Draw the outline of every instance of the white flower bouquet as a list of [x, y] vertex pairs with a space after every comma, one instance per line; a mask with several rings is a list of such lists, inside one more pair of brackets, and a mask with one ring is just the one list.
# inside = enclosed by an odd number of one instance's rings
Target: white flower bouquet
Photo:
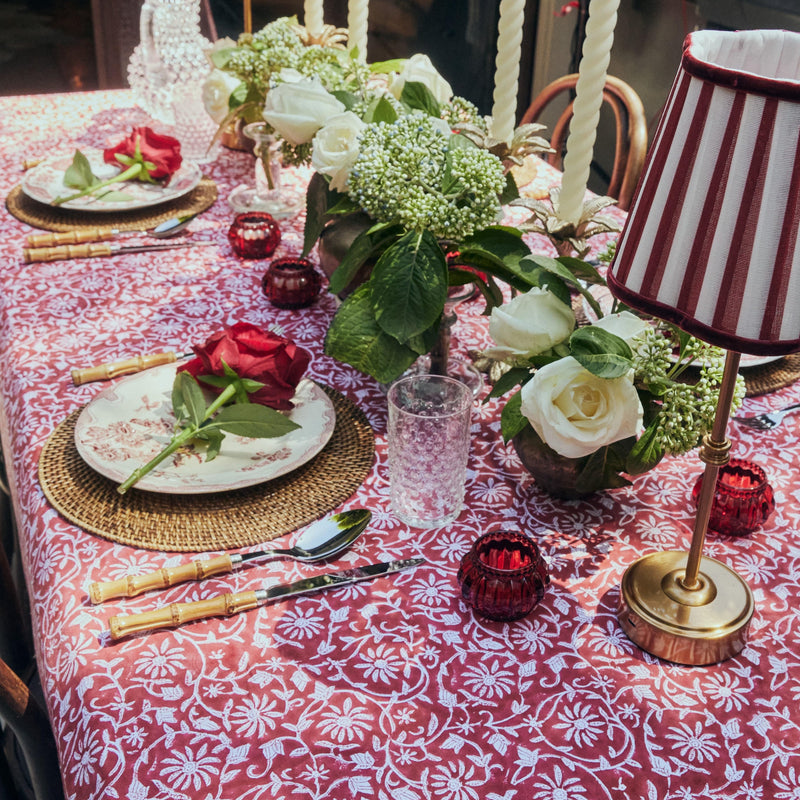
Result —
[[[490, 396], [500, 396], [521, 385], [504, 405], [501, 429], [505, 440], [513, 440], [525, 464], [528, 452], [534, 448], [538, 457], [548, 453], [563, 466], [570, 459], [574, 483], [565, 494], [578, 495], [631, 484], [629, 478], [653, 468], [665, 455], [679, 455], [698, 445], [702, 436], [711, 430], [723, 369], [724, 353], [665, 323], [643, 319], [614, 302], [605, 316], [591, 291], [591, 285], [605, 285], [603, 277], [591, 265], [573, 258], [537, 259], [539, 265], [551, 270], [545, 288], [534, 288], [492, 311], [489, 330], [495, 345], [482, 355], [503, 363], [507, 370], [495, 384]], [[577, 327], [570, 300], [570, 290], [582, 293], [598, 318], [593, 324]], [[744, 382], [739, 377], [733, 406], [738, 406], [744, 394]], [[689, 382], [687, 368], [696, 368]]]
[[480, 281], [472, 271], [448, 268], [447, 252], [459, 251], [459, 264], [478, 268], [524, 291], [536, 285], [533, 272], [519, 265], [530, 252], [519, 232], [500, 227], [501, 205], [519, 195], [508, 168], [529, 153], [547, 151], [549, 143], [535, 135], [542, 126], [523, 126], [509, 146], [490, 139], [487, 123], [469, 101], [453, 96], [451, 88], [424, 54], [408, 59], [370, 65], [368, 79], [362, 83], [352, 82], [348, 91], [329, 91], [320, 80], [308, 78], [284, 79], [266, 95], [263, 116], [280, 136], [297, 148], [308, 148], [315, 173], [308, 188], [305, 245], [307, 254], [327, 227], [355, 223], [358, 232], [331, 278], [330, 290], [339, 294], [352, 284], [367, 263], [375, 263], [365, 281], [340, 306], [326, 336], [326, 353], [385, 382], [393, 380], [436, 343], [449, 285], [477, 282], [491, 306], [502, 300], [502, 294], [492, 277]]

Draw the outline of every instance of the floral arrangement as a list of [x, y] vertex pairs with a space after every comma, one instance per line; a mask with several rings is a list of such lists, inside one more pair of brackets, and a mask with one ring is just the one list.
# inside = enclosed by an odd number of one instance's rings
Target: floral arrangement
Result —
[[[172, 404], [176, 422], [175, 431], [168, 445], [148, 463], [137, 469], [116, 490], [122, 495], [155, 467], [182, 447], [197, 444], [204, 445], [207, 461], [213, 460], [219, 452], [226, 432], [252, 438], [275, 438], [300, 427], [281, 412], [291, 410], [295, 390], [309, 363], [310, 354], [287, 339], [248, 323], [239, 322], [228, 328], [214, 334], [203, 344], [192, 347], [195, 357], [177, 370], [172, 392]], [[201, 383], [214, 398], [208, 405]]]
[[[260, 121], [266, 97], [272, 88], [288, 79], [315, 77], [328, 91], [345, 91], [366, 78], [366, 66], [350, 57], [345, 49], [346, 32], [327, 25], [320, 36], [311, 37], [306, 29], [297, 23], [297, 17], [282, 17], [270, 23], [258, 32], [242, 34], [236, 42], [228, 38], [218, 40], [207, 54], [213, 68], [203, 85], [203, 100], [207, 111], [220, 126], [220, 132], [239, 119], [244, 123]], [[302, 161], [308, 154], [303, 152], [297, 159]]]
[[79, 190], [69, 196], [57, 198], [52, 204], [59, 205], [88, 195], [101, 196], [107, 201], [125, 201], [131, 199], [126, 193], [108, 187], [126, 181], [135, 180], [166, 185], [182, 164], [180, 141], [170, 136], [156, 133], [148, 127], [135, 127], [130, 134], [115, 145], [102, 151], [104, 163], [120, 166], [120, 172], [106, 180], [102, 180], [93, 174], [89, 160], [80, 150], [76, 150], [72, 163], [64, 175], [64, 186]]
[[325, 345], [326, 353], [384, 381], [394, 380], [420, 355], [428, 352], [436, 341], [449, 286], [479, 281], [485, 297], [493, 305], [503, 298], [493, 278], [479, 279], [473, 270], [448, 268], [447, 254], [457, 249], [459, 265], [480, 268], [524, 291], [537, 283], [535, 271], [520, 267], [520, 260], [530, 253], [519, 232], [500, 227], [501, 205], [519, 194], [508, 169], [528, 154], [548, 150], [548, 143], [536, 135], [542, 126], [524, 126], [510, 143], [500, 143], [490, 137], [488, 125], [471, 103], [456, 96], [426, 55], [418, 54], [409, 59], [370, 65], [370, 77], [350, 92], [330, 92], [315, 78], [284, 79], [267, 93], [263, 116], [282, 138], [296, 147], [308, 147], [315, 172], [308, 189], [304, 255], [309, 252], [326, 227], [355, 223], [360, 230], [331, 279], [331, 292], [344, 291], [367, 262], [375, 262], [370, 275], [340, 306], [329, 329]]
[[[497, 381], [490, 396], [500, 396], [521, 385], [504, 406], [500, 423], [504, 440], [536, 447], [575, 462], [577, 494], [630, 484], [625, 475], [636, 476], [654, 467], [666, 455], [678, 455], [694, 448], [712, 427], [723, 369], [724, 353], [666, 323], [644, 319], [614, 303], [605, 315], [589, 287], [606, 285], [602, 275], [586, 262], [566, 257], [559, 259], [546, 288], [534, 288], [492, 311], [489, 330], [495, 345], [481, 355], [503, 364], [506, 371]], [[593, 324], [577, 327], [570, 301], [570, 290], [582, 293], [597, 319]], [[681, 380], [692, 363], [699, 368], [696, 382]], [[738, 379], [733, 406], [740, 404], [745, 392], [742, 378]]]

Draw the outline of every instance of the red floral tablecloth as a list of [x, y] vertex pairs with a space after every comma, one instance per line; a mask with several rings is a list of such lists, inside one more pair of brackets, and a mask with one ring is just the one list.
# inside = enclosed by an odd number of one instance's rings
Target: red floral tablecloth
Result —
[[[227, 150], [205, 171], [219, 186], [220, 200], [194, 223], [197, 238], [213, 238], [215, 247], [26, 266], [20, 255], [28, 227], [4, 211], [0, 228], [0, 339], [2, 440], [14, 493], [42, 681], [59, 748], [67, 797], [85, 800], [376, 798], [383, 800], [665, 800], [669, 798], [797, 798], [800, 781], [800, 723], [794, 712], [800, 697], [800, 565], [797, 452], [800, 418], [767, 435], [732, 426], [733, 452], [763, 464], [775, 489], [778, 509], [766, 529], [742, 540], [709, 535], [706, 553], [732, 565], [752, 586], [757, 603], [748, 646], [738, 657], [719, 665], [694, 669], [660, 662], [634, 647], [617, 626], [615, 611], [622, 572], [637, 557], [652, 550], [688, 548], [694, 518], [688, 497], [701, 465], [694, 455], [668, 460], [627, 488], [572, 502], [554, 500], [538, 490], [499, 435], [499, 402], [475, 404], [465, 510], [453, 525], [422, 532], [400, 526], [389, 512], [384, 397], [376, 383], [322, 355], [321, 341], [336, 302], [327, 294], [306, 312], [277, 311], [259, 293], [265, 262], [237, 260], [224, 237], [233, 216], [224, 199], [234, 186], [250, 179], [251, 159]], [[373, 524], [341, 562], [350, 565], [422, 555], [426, 565], [396, 576], [112, 644], [105, 633], [108, 616], [314, 574], [327, 568], [276, 560], [228, 576], [101, 606], [87, 604], [88, 583], [187, 559], [109, 543], [66, 522], [46, 501], [37, 480], [37, 459], [47, 437], [64, 418], [99, 392], [103, 384], [71, 385], [70, 368], [166, 349], [178, 350], [239, 319], [262, 325], [278, 324], [314, 355], [310, 374], [347, 395], [365, 411], [377, 434], [376, 463], [360, 490], [341, 506], [372, 508]], [[100, 146], [141, 116], [124, 91], [0, 99], [0, 188], [5, 196], [20, 179], [22, 160], [80, 146]], [[536, 538], [549, 563], [553, 583], [532, 616], [513, 624], [481, 622], [461, 602], [456, 581], [459, 560], [480, 533], [498, 525], [522, 529]], [[480, 301], [460, 306], [456, 348], [487, 344]], [[745, 402], [749, 413], [800, 400], [800, 386]], [[300, 220], [284, 228], [279, 256], [300, 250]]]

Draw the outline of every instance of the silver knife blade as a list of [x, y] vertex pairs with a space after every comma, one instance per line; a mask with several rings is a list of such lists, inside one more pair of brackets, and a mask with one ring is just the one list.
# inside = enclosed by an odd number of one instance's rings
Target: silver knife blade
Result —
[[396, 560], [336, 571], [297, 581], [289, 584], [274, 586], [264, 590], [255, 591], [260, 604], [277, 599], [339, 587], [408, 569], [418, 566], [425, 562], [425, 558], [409, 558], [411, 559]]
[[154, 244], [130, 245], [111, 245], [112, 254], [123, 254], [175, 249], [210, 246], [216, 243], [211, 241], [190, 241], [188, 242], [169, 242]]

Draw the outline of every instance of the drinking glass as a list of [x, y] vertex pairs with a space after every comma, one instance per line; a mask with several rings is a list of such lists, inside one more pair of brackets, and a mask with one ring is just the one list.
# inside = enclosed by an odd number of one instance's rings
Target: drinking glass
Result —
[[388, 394], [388, 429], [389, 463], [392, 511], [400, 520], [413, 527], [432, 528], [446, 525], [457, 517], [463, 505], [469, 444], [472, 392], [462, 383], [449, 377], [434, 375], [413, 375], [399, 380], [390, 387]]

